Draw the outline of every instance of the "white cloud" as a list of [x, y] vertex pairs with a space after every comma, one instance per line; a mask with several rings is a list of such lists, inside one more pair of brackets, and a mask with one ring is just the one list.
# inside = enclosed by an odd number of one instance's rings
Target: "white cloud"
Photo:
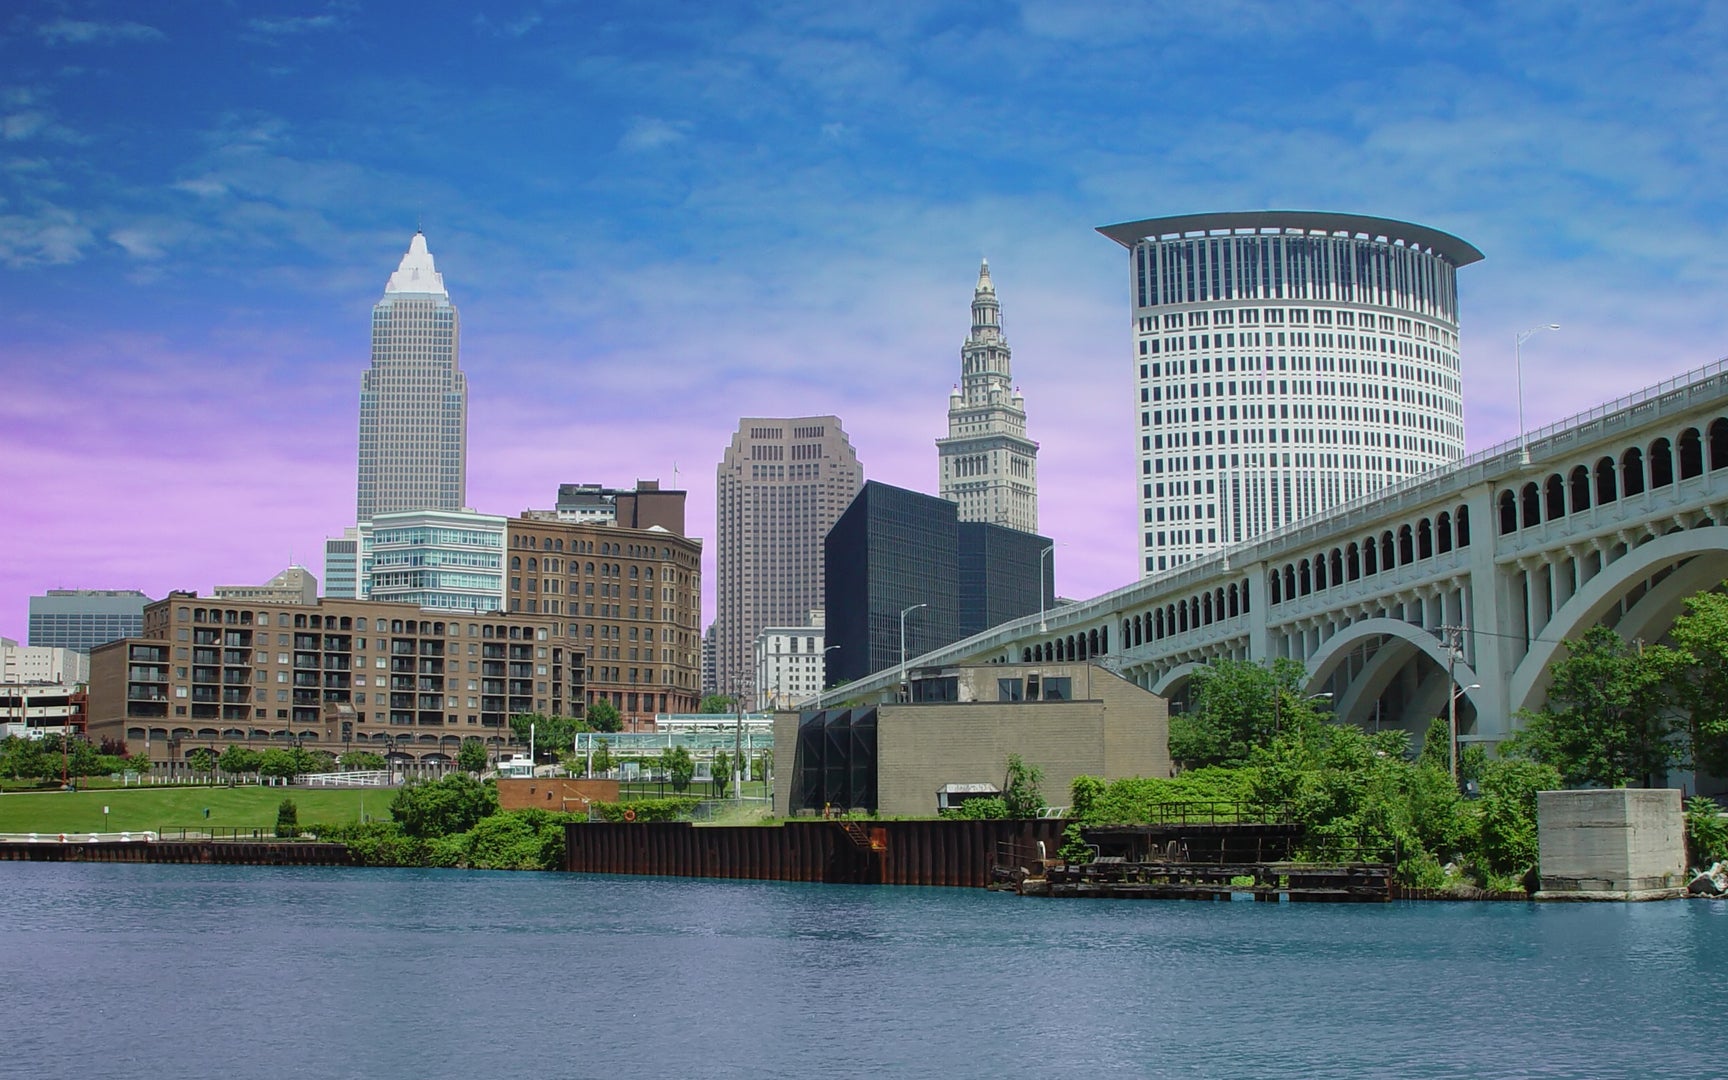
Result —
[[48, 124], [48, 117], [43, 112], [31, 111], [11, 114], [0, 119], [0, 137], [8, 141], [17, 141], [32, 138]]
[[619, 142], [620, 149], [631, 153], [650, 151], [683, 140], [686, 136], [687, 123], [669, 121], [652, 117], [638, 117], [633, 119]]
[[65, 19], [61, 19], [38, 27], [38, 34], [49, 44], [105, 44], [129, 41], [152, 41], [165, 39], [165, 35], [154, 27], [132, 22], [103, 23]]
[[312, 16], [263, 16], [249, 19], [246, 24], [251, 37], [272, 42], [301, 35], [337, 29], [342, 25], [342, 21], [336, 14], [326, 13]]
[[0, 261], [12, 267], [72, 263], [83, 257], [84, 249], [94, 242], [92, 231], [71, 212], [57, 207], [49, 207], [33, 215], [20, 214], [0, 216]]
[[502, 22], [494, 22], [483, 13], [476, 15], [473, 21], [476, 27], [495, 36], [507, 38], [521, 38], [543, 23], [543, 19], [538, 13], [530, 12], [515, 19]]

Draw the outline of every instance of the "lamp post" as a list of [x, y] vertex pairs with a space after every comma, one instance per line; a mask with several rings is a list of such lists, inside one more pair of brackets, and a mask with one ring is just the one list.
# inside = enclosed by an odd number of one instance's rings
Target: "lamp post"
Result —
[[911, 612], [928, 606], [927, 603], [919, 603], [904, 608], [900, 613], [900, 672], [899, 683], [903, 686], [906, 682], [907, 676], [906, 659], [906, 619]]
[[1534, 335], [1544, 330], [1558, 331], [1561, 327], [1556, 322], [1528, 329], [1515, 336], [1515, 376], [1517, 387], [1517, 398], [1520, 464], [1528, 464], [1530, 459], [1525, 441], [1525, 428], [1522, 386], [1521, 361], [1521, 347], [1524, 342]]
[[1039, 559], [1039, 633], [1047, 632], [1046, 614], [1045, 559], [1053, 555], [1055, 544], [1044, 546]]
[[1469, 691], [1481, 688], [1479, 683], [1453, 689], [1449, 697], [1448, 712], [1449, 740], [1449, 759], [1451, 776], [1455, 785], [1459, 782], [1459, 768], [1457, 716], [1456, 708], [1458, 700]]
[[[1281, 731], [1281, 704], [1283, 695], [1280, 689], [1274, 689], [1274, 732], [1275, 736]], [[1301, 703], [1326, 699], [1330, 699], [1334, 696], [1332, 692], [1323, 692], [1315, 694], [1304, 696], [1299, 699]]]

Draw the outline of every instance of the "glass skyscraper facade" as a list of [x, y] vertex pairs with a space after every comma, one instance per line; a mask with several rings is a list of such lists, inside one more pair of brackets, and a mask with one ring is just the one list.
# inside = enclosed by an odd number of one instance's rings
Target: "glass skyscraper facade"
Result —
[[1099, 229], [1128, 250], [1134, 326], [1143, 574], [1157, 573], [1331, 509], [1463, 456], [1464, 439], [1458, 338], [1456, 270], [1483, 257], [1464, 240], [1421, 225], [1357, 215], [1294, 211], [1262, 211], [1161, 217]]
[[30, 596], [28, 603], [28, 644], [33, 647], [67, 648], [87, 652], [98, 645], [142, 633], [144, 607], [152, 601], [143, 593], [135, 590], [95, 590], [51, 589], [41, 596]]
[[371, 366], [363, 378], [360, 403], [357, 505], [357, 521], [368, 522], [378, 514], [414, 510], [461, 510], [465, 500], [466, 411], [467, 391], [465, 377], [458, 368], [460, 322], [421, 232], [416, 234], [372, 313]]

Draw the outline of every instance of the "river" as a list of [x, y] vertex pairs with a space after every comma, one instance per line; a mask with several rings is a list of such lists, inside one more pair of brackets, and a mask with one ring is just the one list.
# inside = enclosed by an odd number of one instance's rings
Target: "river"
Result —
[[1693, 901], [1638, 905], [1443, 904], [1335, 905], [1037, 900], [970, 890], [473, 872], [0, 863], [0, 1062], [17, 1077], [275, 1078], [378, 1077], [542, 1078], [1097, 1075], [1161, 1077], [1687, 1077], [1728, 1075], [1728, 903]]

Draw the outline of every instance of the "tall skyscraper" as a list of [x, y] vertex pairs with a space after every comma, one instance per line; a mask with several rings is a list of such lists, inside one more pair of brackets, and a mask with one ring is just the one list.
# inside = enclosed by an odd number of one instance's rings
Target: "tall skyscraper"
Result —
[[1164, 217], [1099, 228], [1128, 250], [1134, 326], [1144, 575], [1168, 570], [1216, 550], [1248, 540], [1462, 457], [1464, 438], [1458, 343], [1456, 269], [1482, 259], [1481, 251], [1457, 237], [1420, 225], [1360, 215], [1297, 211], [1257, 211]]
[[360, 405], [357, 514], [360, 522], [370, 521], [376, 514], [412, 510], [462, 510], [465, 499], [466, 414], [467, 392], [465, 377], [458, 369], [459, 318], [427, 247], [424, 234], [417, 232], [372, 314], [371, 367], [363, 376]]
[[846, 508], [863, 483], [862, 468], [837, 416], [788, 418], [743, 418], [717, 469], [716, 687], [728, 695], [752, 677], [755, 641], [762, 627], [800, 625], [811, 610], [824, 606], [823, 538]]
[[972, 306], [972, 329], [961, 349], [962, 366], [961, 381], [950, 394], [947, 437], [937, 440], [940, 467], [939, 496], [957, 505], [961, 522], [986, 522], [1034, 534], [1038, 529], [1036, 457], [1039, 445], [1026, 437], [1026, 419], [1023, 396], [1011, 384], [1011, 350], [1003, 333], [998, 301], [986, 259], [981, 265]]

